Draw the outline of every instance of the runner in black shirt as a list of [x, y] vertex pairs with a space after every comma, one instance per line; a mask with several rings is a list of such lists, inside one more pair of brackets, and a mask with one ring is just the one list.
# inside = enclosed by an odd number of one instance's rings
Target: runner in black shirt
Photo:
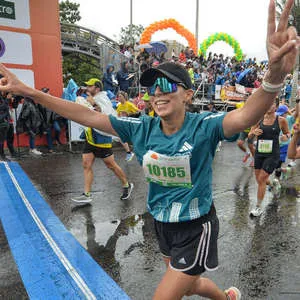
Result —
[[255, 217], [260, 216], [262, 212], [261, 205], [262, 201], [263, 201], [266, 189], [266, 186], [269, 182], [269, 177], [273, 172], [276, 168], [280, 167], [280, 159], [279, 136], [281, 131], [285, 134], [289, 133], [287, 120], [282, 117], [276, 116], [276, 104], [274, 103], [264, 116], [263, 120], [259, 122], [256, 126], [252, 127], [249, 136], [251, 138], [257, 135], [257, 147], [256, 147], [254, 164], [256, 180], [258, 184], [257, 199], [257, 203], [255, 208], [251, 210], [250, 215]]

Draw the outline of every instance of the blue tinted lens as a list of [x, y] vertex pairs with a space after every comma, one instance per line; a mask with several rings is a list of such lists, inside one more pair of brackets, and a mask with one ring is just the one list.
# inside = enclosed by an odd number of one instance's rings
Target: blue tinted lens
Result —
[[159, 87], [161, 92], [164, 93], [172, 93], [177, 91], [177, 85], [176, 83], [172, 83], [168, 81], [168, 79], [160, 77], [161, 78], [157, 78], [153, 86], [148, 89], [149, 96], [150, 95], [154, 95], [156, 89], [158, 85]]
[[148, 88], [148, 93], [150, 96], [154, 96], [156, 87], [156, 85], [154, 85]]

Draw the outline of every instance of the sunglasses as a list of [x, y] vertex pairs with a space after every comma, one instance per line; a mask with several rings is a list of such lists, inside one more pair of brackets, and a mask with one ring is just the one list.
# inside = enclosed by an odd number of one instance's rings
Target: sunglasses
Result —
[[167, 78], [163, 77], [158, 77], [152, 86], [148, 88], [148, 93], [150, 96], [154, 96], [157, 86], [159, 87], [161, 92], [165, 94], [168, 93], [173, 93], [177, 91], [178, 90], [178, 86], [182, 86], [184, 89], [188, 89], [185, 84], [181, 83], [174, 83], [170, 82]]

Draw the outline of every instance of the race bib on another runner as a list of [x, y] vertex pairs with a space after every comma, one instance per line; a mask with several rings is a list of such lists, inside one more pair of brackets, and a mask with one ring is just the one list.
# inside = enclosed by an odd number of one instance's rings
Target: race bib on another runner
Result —
[[259, 140], [258, 143], [258, 152], [261, 153], [272, 153], [273, 147], [273, 140]]
[[191, 176], [190, 169], [190, 155], [176, 156], [169, 156], [158, 153], [150, 150], [144, 155], [143, 160], [143, 168], [146, 179], [149, 182], [153, 182], [163, 186], [172, 187], [181, 187], [192, 188]]

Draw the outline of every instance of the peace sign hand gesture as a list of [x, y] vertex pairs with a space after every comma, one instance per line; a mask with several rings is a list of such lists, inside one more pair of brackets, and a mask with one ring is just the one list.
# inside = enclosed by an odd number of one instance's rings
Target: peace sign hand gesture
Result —
[[294, 1], [295, 0], [287, 0], [285, 7], [281, 15], [278, 26], [276, 31], [275, 14], [275, 5], [274, 0], [271, 0], [269, 6], [268, 26], [267, 37], [267, 49], [269, 60], [269, 70], [266, 81], [272, 84], [279, 84], [283, 82], [286, 75], [291, 72], [295, 64], [298, 53], [298, 48], [300, 43], [297, 34], [296, 28], [292, 26], [288, 27], [288, 21], [289, 17]]

